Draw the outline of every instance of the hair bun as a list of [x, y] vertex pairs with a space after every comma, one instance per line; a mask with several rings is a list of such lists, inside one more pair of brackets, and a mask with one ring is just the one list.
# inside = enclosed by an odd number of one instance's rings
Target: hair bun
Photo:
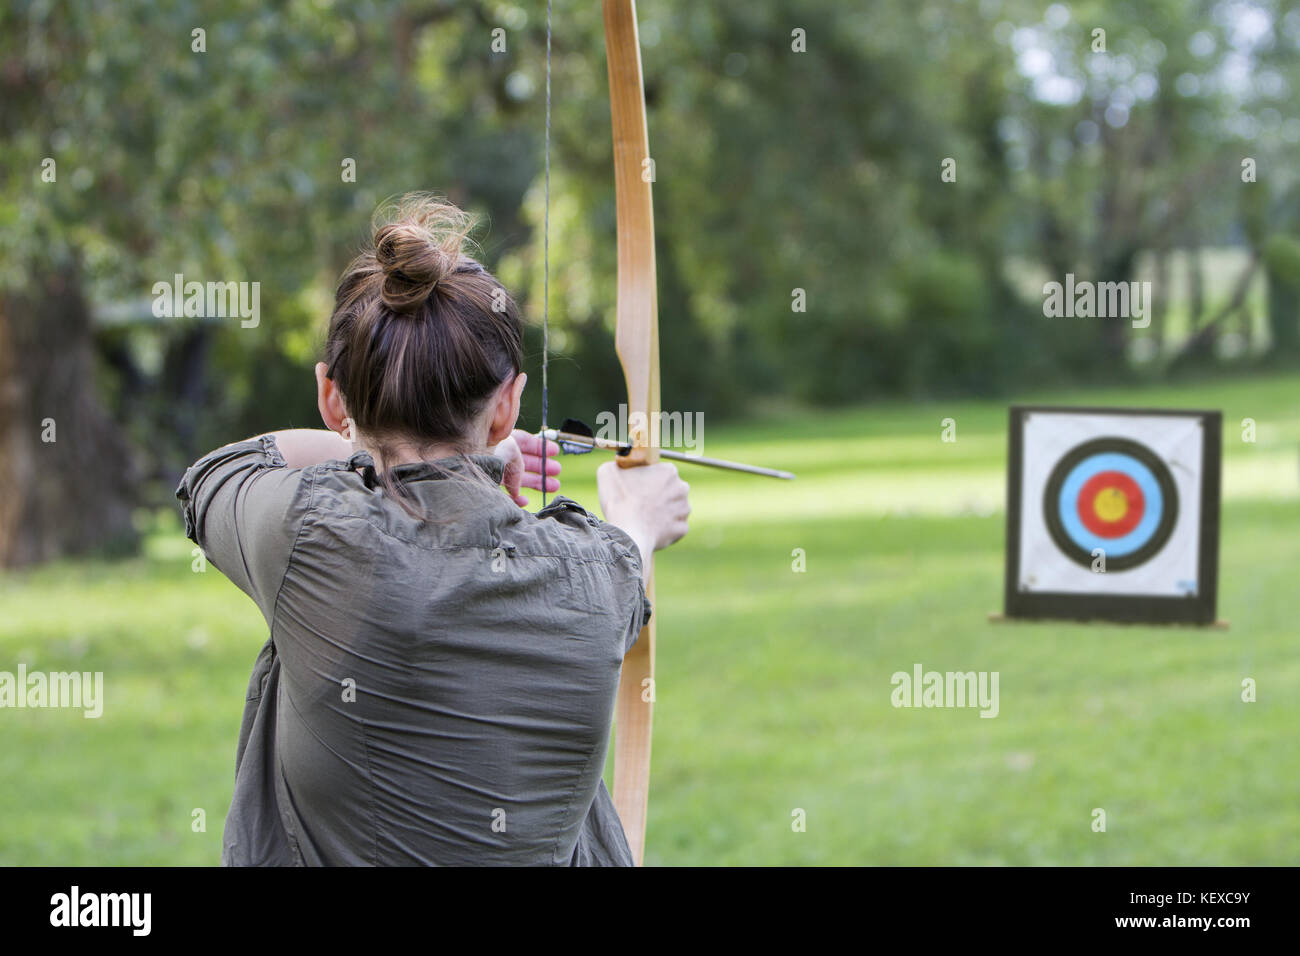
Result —
[[456, 207], [425, 197], [409, 197], [402, 205], [391, 211], [389, 220], [377, 226], [373, 237], [376, 261], [384, 276], [380, 291], [383, 304], [394, 312], [407, 313], [418, 311], [434, 292], [440, 282], [458, 269], [462, 261], [460, 250], [470, 225], [469, 217]]

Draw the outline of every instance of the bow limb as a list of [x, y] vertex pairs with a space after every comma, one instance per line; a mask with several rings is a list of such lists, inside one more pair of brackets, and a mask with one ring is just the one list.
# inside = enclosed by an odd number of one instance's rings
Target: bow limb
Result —
[[[617, 216], [617, 297], [615, 343], [628, 388], [629, 439], [634, 449], [617, 463], [630, 468], [658, 461], [660, 392], [653, 212], [644, 89], [634, 0], [602, 0], [610, 91]], [[637, 865], [643, 862], [648, 797], [654, 690], [655, 626], [653, 619], [642, 631], [623, 663], [615, 715], [615, 756], [613, 797]], [[646, 594], [654, 602], [653, 557], [643, 556], [651, 564]]]

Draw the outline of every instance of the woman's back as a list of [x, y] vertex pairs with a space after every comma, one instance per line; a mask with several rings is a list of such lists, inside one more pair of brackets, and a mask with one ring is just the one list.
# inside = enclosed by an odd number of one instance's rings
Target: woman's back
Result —
[[[577, 851], [621, 860], [621, 847], [580, 846], [584, 821], [603, 788], [601, 778], [621, 661], [648, 614], [635, 547], [625, 534], [562, 498], [539, 518], [471, 474], [478, 467], [499, 483], [501, 460], [486, 456], [400, 466], [391, 473], [429, 520], [421, 520], [378, 489], [367, 453], [297, 471], [277, 465], [273, 446], [249, 441], [241, 454], [226, 448], [220, 464], [197, 463], [182, 486], [195, 515], [236, 515], [235, 528], [205, 528], [210, 559], [242, 586], [237, 568], [247, 568], [247, 589], [268, 617], [272, 638], [253, 683], [261, 693], [249, 705], [235, 800], [226, 833], [228, 863], [379, 864], [569, 864]], [[276, 802], [284, 844], [273, 819], [244, 809]], [[593, 829], [620, 835], [616, 818], [602, 826], [599, 809]]]

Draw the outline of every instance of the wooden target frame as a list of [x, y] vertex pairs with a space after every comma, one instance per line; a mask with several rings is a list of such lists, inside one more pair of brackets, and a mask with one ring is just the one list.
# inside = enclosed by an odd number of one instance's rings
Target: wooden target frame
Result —
[[[1211, 625], [1216, 621], [1221, 484], [1222, 416], [1220, 411], [1030, 405], [1013, 405], [1009, 414], [1004, 617], [1140, 623]], [[1160, 509], [1140, 547], [1112, 560], [1111, 568], [1091, 582], [1077, 576], [1088, 569], [1066, 569], [1081, 564], [1086, 548], [1071, 544], [1052, 505], [1077, 463], [1108, 454], [1131, 463]], [[1195, 462], [1173, 461], [1173, 469], [1134, 433], [1158, 433], [1167, 419], [1170, 431], [1180, 430], [1200, 440]], [[1134, 569], [1163, 559], [1184, 565], [1185, 593], [1148, 593], [1146, 588], [1134, 585]], [[1063, 565], [1042, 587], [1035, 586], [1035, 567], [1026, 567], [1027, 533], [1036, 537], [1038, 554], [1056, 548], [1049, 560]], [[1071, 422], [1078, 422], [1078, 436], [1054, 438], [1062, 448], [1059, 456], [1036, 449], [1044, 434], [1068, 433]], [[1176, 540], [1180, 550], [1172, 556], [1160, 556], [1179, 522], [1191, 522]], [[1079, 586], [1059, 584], [1073, 574]], [[1196, 492], [1179, 494], [1176, 481]], [[1032, 448], [1026, 449], [1026, 431], [1038, 429], [1029, 439]], [[1188, 465], [1200, 465], [1190, 478]], [[1186, 551], [1194, 544], [1194, 560]]]

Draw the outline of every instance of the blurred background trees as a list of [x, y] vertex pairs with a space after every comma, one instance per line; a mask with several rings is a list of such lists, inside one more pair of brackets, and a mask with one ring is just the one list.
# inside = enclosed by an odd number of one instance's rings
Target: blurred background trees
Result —
[[[1271, 0], [1093, 0], [1053, 6], [1008, 0], [882, 0], [874, 3], [644, 0], [639, 10], [656, 182], [664, 406], [736, 417], [780, 403], [809, 409], [888, 396], [1009, 393], [1042, 383], [1164, 376], [1300, 360], [1300, 196], [1297, 173], [1300, 10]], [[545, 3], [423, 2], [9, 2], [0, 15], [0, 565], [133, 544], [137, 505], [166, 503], [181, 469], [206, 449], [271, 428], [318, 425], [310, 377], [338, 273], [367, 235], [370, 213], [383, 198], [419, 188], [436, 191], [484, 216], [481, 255], [541, 321]], [[617, 405], [624, 389], [612, 345], [615, 222], [605, 67], [599, 4], [562, 0], [555, 3], [550, 224], [553, 412], [583, 416]], [[1153, 282], [1152, 326], [1138, 331], [1122, 320], [1044, 318], [1042, 284], [1073, 273], [1081, 280]], [[261, 322], [154, 317], [151, 288], [179, 273], [189, 281], [260, 282]], [[535, 328], [528, 359], [536, 373], [541, 339]], [[537, 425], [535, 400], [522, 424]]]

